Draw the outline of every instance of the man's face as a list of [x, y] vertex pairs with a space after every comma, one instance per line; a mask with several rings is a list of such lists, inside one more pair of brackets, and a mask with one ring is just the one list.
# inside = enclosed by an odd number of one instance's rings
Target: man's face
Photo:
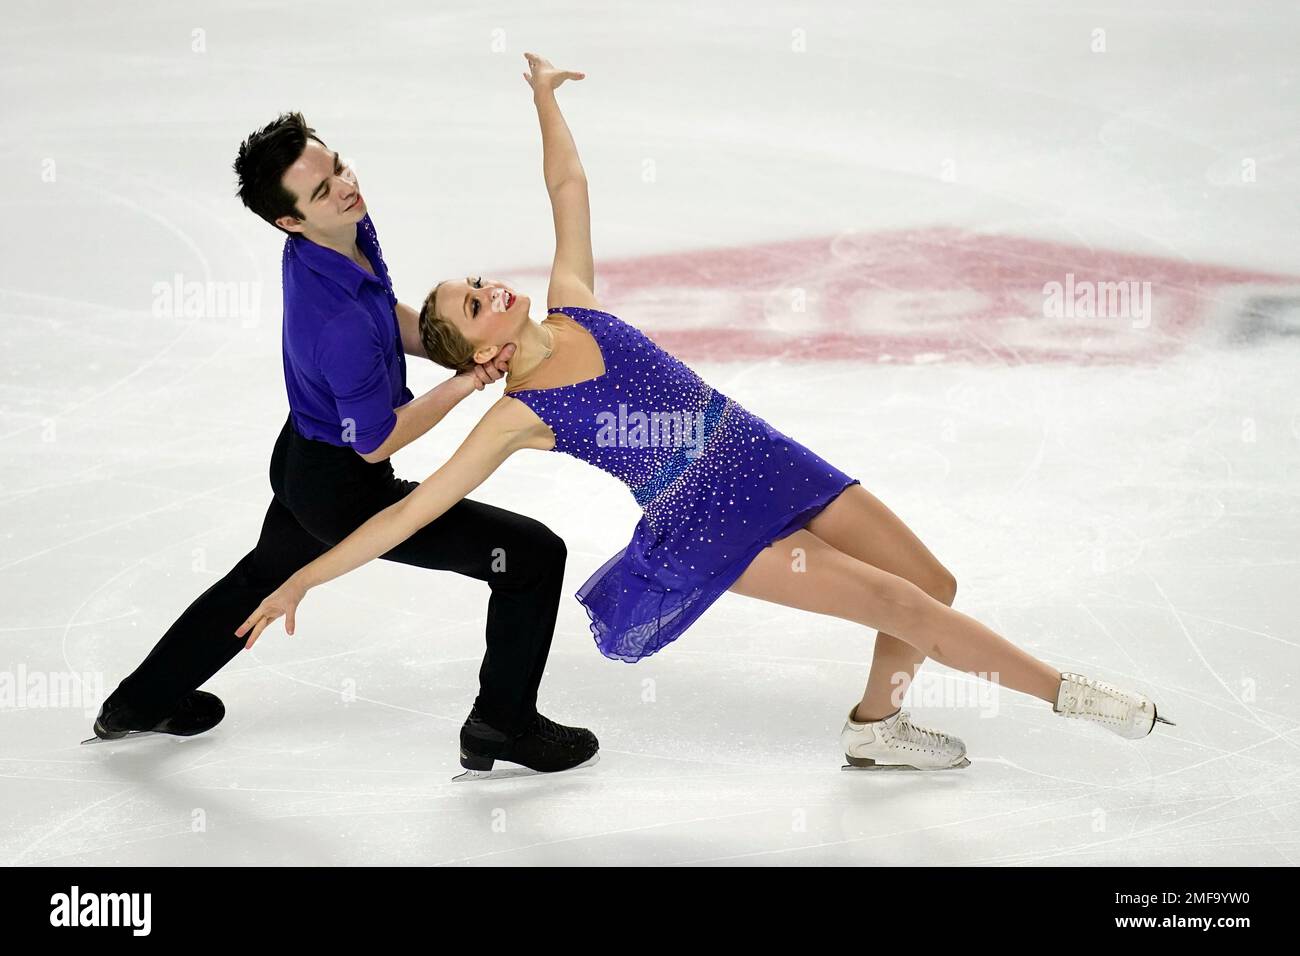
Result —
[[284, 173], [281, 183], [295, 196], [297, 209], [304, 215], [302, 221], [286, 216], [277, 220], [277, 224], [292, 232], [303, 233], [334, 234], [360, 221], [366, 214], [367, 210], [354, 173], [335, 152], [313, 139], [309, 139], [303, 153]]

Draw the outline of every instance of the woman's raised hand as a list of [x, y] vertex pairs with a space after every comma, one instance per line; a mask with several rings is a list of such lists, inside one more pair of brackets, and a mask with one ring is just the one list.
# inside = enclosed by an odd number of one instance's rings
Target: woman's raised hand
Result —
[[546, 59], [531, 53], [524, 53], [524, 57], [528, 63], [530, 71], [523, 74], [524, 79], [536, 92], [542, 90], [554, 90], [564, 82], [571, 79], [576, 81], [585, 78], [585, 73], [579, 72], [558, 70]]

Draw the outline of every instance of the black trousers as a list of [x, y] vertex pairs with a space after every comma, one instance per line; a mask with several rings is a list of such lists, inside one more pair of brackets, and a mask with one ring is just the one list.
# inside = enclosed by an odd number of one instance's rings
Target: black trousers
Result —
[[[269, 469], [273, 494], [256, 547], [187, 608], [135, 671], [124, 680], [109, 700], [126, 705], [151, 724], [169, 714], [183, 696], [200, 686], [245, 647], [233, 633], [261, 601], [301, 567], [320, 555], [375, 513], [406, 496], [417, 484], [396, 478], [389, 461], [370, 465], [353, 450], [301, 437], [289, 419], [277, 439]], [[538, 521], [466, 498], [388, 553], [384, 559], [430, 569], [451, 571], [487, 582], [491, 590], [486, 621], [487, 650], [480, 670], [476, 708], [486, 722], [506, 732], [522, 730], [536, 712], [536, 698], [555, 626], [566, 556], [564, 541]]]

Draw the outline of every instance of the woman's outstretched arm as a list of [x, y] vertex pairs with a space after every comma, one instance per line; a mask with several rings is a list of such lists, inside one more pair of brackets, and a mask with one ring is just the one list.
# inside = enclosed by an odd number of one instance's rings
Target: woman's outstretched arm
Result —
[[591, 242], [589, 198], [586, 176], [573, 139], [555, 97], [555, 90], [568, 79], [582, 80], [585, 73], [557, 70], [548, 60], [526, 52], [530, 71], [523, 76], [533, 90], [542, 136], [544, 177], [553, 212], [556, 244], [548, 296], [548, 307], [567, 306], [598, 307], [594, 295], [594, 265]]
[[287, 634], [294, 634], [296, 609], [309, 589], [342, 575], [380, 557], [443, 514], [482, 483], [514, 452], [524, 447], [541, 447], [536, 418], [520, 402], [503, 397], [490, 409], [448, 461], [407, 496], [373, 516], [334, 547], [296, 572], [255, 610], [234, 634], [242, 638], [252, 630], [245, 647], [252, 647], [264, 629], [277, 618], [285, 615]]

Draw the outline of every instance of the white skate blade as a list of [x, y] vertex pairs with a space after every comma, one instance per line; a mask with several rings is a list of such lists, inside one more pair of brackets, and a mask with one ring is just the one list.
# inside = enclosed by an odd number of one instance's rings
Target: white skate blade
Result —
[[140, 737], [160, 735], [155, 731], [128, 731], [124, 736], [113, 738], [102, 738], [96, 735], [82, 741], [80, 745], [116, 743]]
[[542, 773], [526, 767], [511, 764], [507, 761], [497, 760], [498, 765], [504, 763], [508, 766], [494, 768], [488, 771], [466, 770], [452, 778], [452, 782], [480, 782], [495, 780], [515, 779], [525, 777], [550, 777], [566, 774], [595, 765], [599, 760], [599, 752], [586, 761], [567, 770]]
[[876, 763], [864, 764], [846, 764], [841, 767], [841, 771], [869, 771], [924, 772], [963, 769], [969, 766], [971, 762], [968, 757], [963, 757], [960, 762], [946, 767], [920, 768], [903, 764], [880, 764]]

